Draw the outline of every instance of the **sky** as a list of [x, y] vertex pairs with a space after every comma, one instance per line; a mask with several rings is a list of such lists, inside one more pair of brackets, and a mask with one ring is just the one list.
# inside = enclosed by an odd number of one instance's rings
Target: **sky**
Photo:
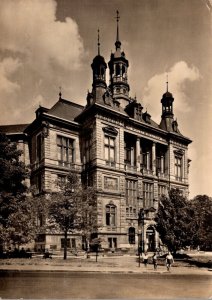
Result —
[[192, 161], [190, 168], [189, 180], [190, 184], [190, 199], [199, 194], [212, 195], [212, 144], [211, 139], [212, 123], [211, 118], [212, 112], [212, 0], [56, 0], [0, 0], [0, 125], [31, 123], [35, 117], [35, 110], [41, 105], [50, 108], [58, 99], [59, 87], [62, 87], [62, 97], [85, 106], [87, 91], [92, 89], [92, 73], [90, 65], [97, 54], [97, 30], [100, 29], [100, 52], [108, 63], [111, 52], [115, 50], [116, 28], [116, 9], [120, 12], [119, 30], [122, 47], [129, 62], [128, 77], [131, 98], [136, 95], [137, 99], [150, 114], [153, 120], [159, 123], [161, 116], [161, 98], [166, 89], [167, 73], [169, 84], [169, 91], [174, 95], [174, 114], [182, 134], [188, 137], [193, 141], [189, 148], [189, 157]]

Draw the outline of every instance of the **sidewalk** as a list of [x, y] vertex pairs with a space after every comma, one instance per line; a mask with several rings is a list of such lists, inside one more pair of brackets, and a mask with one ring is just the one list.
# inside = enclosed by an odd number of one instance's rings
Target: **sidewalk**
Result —
[[173, 274], [184, 275], [188, 274], [199, 275], [212, 275], [212, 271], [211, 271], [206, 268], [199, 268], [195, 266], [190, 266], [189, 264], [176, 262], [169, 273], [164, 264], [159, 264], [158, 269], [154, 270], [152, 264], [149, 264], [146, 269], [142, 263], [141, 263], [139, 268], [138, 257], [134, 256], [129, 256], [125, 255], [127, 256], [105, 257], [99, 256], [97, 263], [95, 260], [95, 256], [88, 258], [81, 257], [69, 258], [66, 260], [56, 257], [52, 259], [43, 259], [39, 258], [25, 259], [8, 259], [0, 260], [0, 271], [29, 271], [56, 272], [88, 272], [130, 274], [130, 273], [141, 274]]

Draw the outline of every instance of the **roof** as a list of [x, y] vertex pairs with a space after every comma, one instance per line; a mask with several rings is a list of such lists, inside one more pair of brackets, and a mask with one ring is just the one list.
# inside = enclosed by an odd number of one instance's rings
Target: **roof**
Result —
[[84, 107], [84, 106], [78, 104], [61, 98], [58, 101], [52, 108], [48, 110], [47, 114], [48, 114], [61, 118], [71, 121], [74, 121], [75, 117], [81, 113]]
[[13, 125], [4, 125], [0, 126], [0, 132], [2, 132], [6, 134], [18, 134], [23, 133], [25, 129], [29, 124], [17, 124]]

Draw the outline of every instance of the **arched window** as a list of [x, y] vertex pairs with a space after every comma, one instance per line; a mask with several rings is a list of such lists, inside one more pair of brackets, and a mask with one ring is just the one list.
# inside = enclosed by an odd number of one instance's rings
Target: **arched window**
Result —
[[106, 225], [109, 226], [115, 226], [116, 224], [116, 206], [113, 204], [110, 204], [106, 205]]
[[134, 227], [130, 227], [128, 231], [129, 237], [129, 244], [135, 244], [135, 228]]
[[120, 75], [120, 67], [118, 63], [116, 66], [116, 74], [117, 76]]

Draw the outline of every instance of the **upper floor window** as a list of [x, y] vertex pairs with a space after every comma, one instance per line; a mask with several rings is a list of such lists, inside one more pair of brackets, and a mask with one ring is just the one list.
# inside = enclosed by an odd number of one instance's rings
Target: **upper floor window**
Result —
[[167, 189], [165, 185], [158, 185], [158, 198], [160, 199], [162, 195], [167, 195]]
[[153, 200], [154, 196], [153, 189], [153, 183], [145, 182], [143, 184], [143, 194], [144, 202], [146, 207], [149, 207], [153, 206]]
[[36, 161], [39, 162], [40, 162], [44, 155], [43, 150], [44, 152], [44, 146], [43, 148], [44, 144], [43, 145], [44, 141], [43, 136], [41, 133], [37, 135], [36, 138]]
[[85, 161], [86, 163], [90, 162], [91, 158], [91, 142], [90, 138], [89, 138], [85, 140]]
[[61, 165], [65, 166], [69, 166], [70, 164], [74, 162], [74, 140], [66, 137], [61, 136], [57, 136], [57, 146], [58, 160]]
[[106, 225], [109, 226], [115, 226], [116, 224], [116, 206], [112, 204], [108, 204], [110, 205], [106, 205]]
[[132, 206], [136, 206], [137, 198], [137, 181], [128, 179], [126, 179], [126, 205], [129, 206], [129, 205]]
[[115, 161], [115, 138], [110, 136], [105, 135], [104, 142], [105, 158], [106, 161], [112, 163], [116, 162]]
[[182, 157], [176, 156], [175, 157], [175, 176], [176, 180], [182, 180]]
[[142, 165], [144, 169], [151, 170], [152, 168], [152, 152], [150, 151], [143, 151], [141, 156], [142, 158]]
[[157, 173], [163, 173], [161, 174], [165, 173], [165, 156], [157, 156], [156, 159], [156, 165]]
[[124, 152], [125, 156], [124, 157], [125, 163], [126, 165], [135, 166], [136, 164], [136, 141], [135, 137], [131, 135], [125, 134], [124, 141]]

